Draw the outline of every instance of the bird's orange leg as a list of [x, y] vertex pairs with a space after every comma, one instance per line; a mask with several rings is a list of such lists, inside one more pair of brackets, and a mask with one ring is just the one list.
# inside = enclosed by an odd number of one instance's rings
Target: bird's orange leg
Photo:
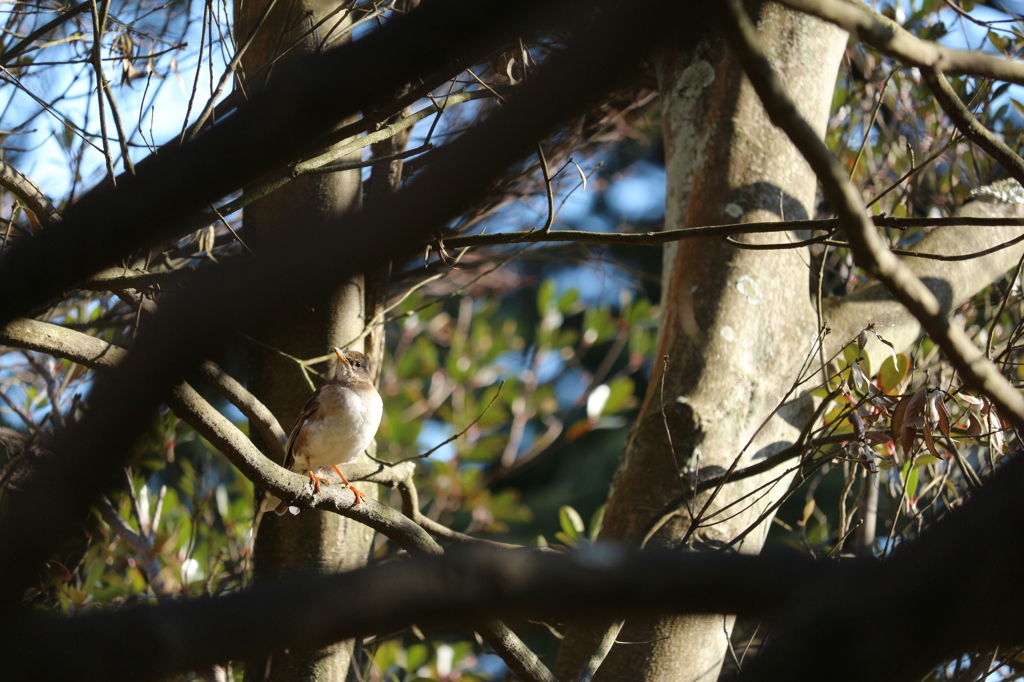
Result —
[[360, 504], [362, 500], [366, 495], [354, 487], [348, 480], [338, 467], [337, 465], [332, 465], [333, 468], [343, 481], [344, 485], [350, 489], [355, 494], [355, 504]]
[[328, 479], [320, 478], [315, 475], [313, 471], [308, 457], [306, 457], [307, 464], [308, 474], [311, 479], [313, 483], [316, 494], [321, 494], [321, 489], [320, 482], [329, 483]]

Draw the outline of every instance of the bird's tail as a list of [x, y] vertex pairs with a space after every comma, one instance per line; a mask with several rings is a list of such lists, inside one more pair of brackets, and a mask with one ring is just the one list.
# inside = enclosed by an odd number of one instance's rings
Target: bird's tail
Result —
[[282, 515], [287, 509], [287, 505], [283, 505], [280, 499], [268, 493], [264, 497], [257, 514], [256, 524], [265, 512], [273, 510], [279, 515]]

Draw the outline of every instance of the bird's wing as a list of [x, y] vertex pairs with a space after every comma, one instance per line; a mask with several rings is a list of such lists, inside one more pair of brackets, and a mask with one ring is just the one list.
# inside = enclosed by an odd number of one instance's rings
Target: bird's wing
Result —
[[300, 431], [304, 423], [320, 409], [322, 388], [315, 391], [305, 405], [297, 418], [291, 431], [285, 448], [286, 452], [285, 460], [283, 466], [290, 470], [295, 461], [294, 446]]

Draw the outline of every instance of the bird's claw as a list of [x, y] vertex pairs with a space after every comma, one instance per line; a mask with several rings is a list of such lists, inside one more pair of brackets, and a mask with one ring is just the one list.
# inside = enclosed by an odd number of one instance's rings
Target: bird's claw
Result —
[[345, 486], [352, 491], [355, 497], [354, 505], [359, 505], [366, 496], [366, 495], [354, 487], [348, 480], [338, 467], [337, 465], [333, 465], [333, 468], [340, 478]]

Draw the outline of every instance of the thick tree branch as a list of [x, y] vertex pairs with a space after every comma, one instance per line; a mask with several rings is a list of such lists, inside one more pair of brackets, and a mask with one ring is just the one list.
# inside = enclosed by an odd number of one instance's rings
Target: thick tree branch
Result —
[[940, 70], [933, 68], [921, 69], [921, 74], [929, 89], [956, 127], [967, 137], [987, 152], [1015, 179], [1024, 187], [1024, 160], [1006, 144], [983, 126], [956, 94]]
[[842, 221], [855, 259], [859, 265], [882, 282], [886, 287], [919, 321], [932, 338], [943, 350], [966, 384], [988, 396], [1004, 416], [1024, 427], [1024, 398], [1000, 373], [997, 367], [986, 358], [961, 329], [951, 323], [934, 295], [887, 247], [875, 230], [863, 206], [863, 200], [843, 169], [813, 129], [799, 114], [760, 47], [756, 31], [738, 0], [728, 0], [728, 15], [722, 25], [730, 45], [737, 53], [772, 122], [787, 134], [815, 172], [827, 197]]
[[[259, 431], [265, 444], [274, 460], [279, 463], [285, 460], [285, 447], [288, 437], [271, 411], [236, 380], [212, 361], [206, 360], [200, 364], [197, 374], [200, 380], [213, 388], [236, 407]], [[147, 298], [134, 289], [114, 289], [118, 297], [135, 310], [144, 312], [148, 316], [156, 315], [159, 309], [155, 301]]]
[[30, 209], [43, 227], [59, 222], [62, 217], [49, 199], [38, 186], [22, 173], [0, 158], [0, 185], [17, 197], [25, 208]]
[[276, 461], [283, 462], [285, 455], [284, 448], [288, 437], [271, 411], [229, 374], [212, 361], [207, 360], [200, 364], [197, 374], [201, 381], [212, 387], [240, 411], [261, 434], [263, 441], [270, 450]]
[[[21, 319], [0, 328], [0, 343], [61, 357], [93, 369], [110, 370], [126, 355], [124, 349], [91, 336], [53, 324], [29, 319]], [[201, 380], [211, 386], [240, 410], [261, 432], [279, 462], [284, 460], [283, 445], [288, 438], [272, 413], [237, 381], [211, 361], [205, 361], [199, 365], [198, 375]], [[203, 399], [201, 406], [202, 411], [215, 409]], [[186, 414], [178, 414], [187, 421], [196, 415]]]
[[784, 4], [794, 9], [817, 17], [844, 29], [857, 39], [888, 55], [896, 58], [905, 65], [934, 69], [941, 72], [960, 73], [988, 77], [1024, 85], [1024, 65], [1018, 61], [996, 57], [983, 52], [954, 49], [917, 38], [892, 21], [860, 2], [837, 0], [779, 0]]
[[[909, 347], [921, 334], [921, 324], [879, 283], [871, 283], [848, 295], [829, 299], [824, 302], [824, 317], [832, 332], [825, 340], [827, 356], [837, 352], [866, 327], [871, 326], [900, 352]], [[1017, 224], [1024, 213], [1024, 204], [1003, 202], [991, 197], [980, 196], [960, 207], [947, 225], [932, 231], [910, 248], [915, 251], [953, 255], [974, 253], [996, 247], [1019, 238], [1024, 230]], [[998, 279], [1015, 266], [1024, 250], [1024, 246], [1019, 244], [982, 257], [963, 262], [944, 262], [922, 259], [905, 259], [905, 264], [929, 289], [938, 298], [942, 311], [949, 313]], [[875, 369], [889, 353], [889, 349], [870, 335], [865, 349]], [[1003, 226], [978, 230], [956, 222], [978, 218], [1004, 222]]]
[[[834, 680], [914, 680], [931, 666], [972, 647], [1019, 643], [1023, 635], [1024, 594], [1007, 588], [1005, 579], [1024, 562], [1024, 509], [1018, 492], [1024, 485], [1024, 459], [1010, 461], [973, 497], [882, 564], [873, 561], [817, 562], [798, 555], [754, 556], [723, 553], [635, 553], [600, 545], [569, 555], [477, 548], [384, 563], [342, 575], [297, 577], [224, 597], [138, 607], [65, 619], [33, 614], [0, 622], [0, 657], [5, 663], [5, 679], [151, 680], [227, 658], [241, 660], [255, 652], [283, 648], [314, 648], [358, 634], [393, 631], [409, 625], [452, 628], [499, 616], [566, 617], [618, 617], [643, 613], [731, 613], [763, 617], [783, 614], [768, 650], [745, 668], [744, 680], [816, 679], [824, 669]], [[915, 608], [892, 608], [893, 593]], [[958, 576], [960, 588], [949, 591], [949, 575]]]
[[[272, 177], [246, 189], [241, 196], [218, 208], [217, 212], [224, 216], [229, 215], [284, 186], [296, 178], [306, 175], [345, 170], [343, 167], [331, 167], [330, 163], [351, 153], [394, 136], [418, 122], [442, 110], [440, 104], [431, 104], [416, 112], [380, 129], [355, 138], [347, 143], [307, 160], [292, 164], [286, 169], [276, 174]], [[449, 106], [469, 101], [494, 96], [486, 91], [461, 92], [450, 97]], [[217, 219], [212, 212], [203, 212], [194, 224], [212, 222]], [[350, 126], [356, 128], [370, 127], [370, 123], [365, 118]], [[331, 139], [336, 138], [337, 132], [330, 134]], [[342, 164], [355, 167], [359, 164]]]
[[393, 19], [358, 41], [297, 61], [271, 87], [185, 145], [169, 144], [136, 166], [136, 174], [119, 176], [115, 187], [105, 184], [91, 191], [67, 210], [64, 222], [8, 249], [0, 259], [0, 324], [22, 316], [105, 267], [110, 267], [137, 249], [183, 234], [190, 220], [224, 196], [295, 160], [316, 152], [322, 138], [341, 121], [385, 97], [402, 84], [427, 78], [455, 63], [482, 58], [507, 41], [531, 31], [541, 17], [549, 17], [572, 6], [572, 0], [557, 4], [537, 2], [479, 4], [468, 0], [448, 0], [428, 4]]
[[[282, 499], [293, 500], [300, 506], [323, 509], [354, 518], [378, 530], [410, 551], [431, 553], [437, 545], [418, 526], [388, 507], [375, 503], [352, 507], [354, 497], [346, 488], [325, 486], [322, 497], [314, 497], [307, 477], [286, 470], [264, 456], [241, 431], [186, 383], [182, 382], [173, 391], [169, 404], [174, 412], [228, 458], [252, 482]], [[102, 371], [112, 370], [126, 355], [124, 349], [91, 336], [55, 325], [34, 320], [19, 320], [0, 328], [0, 343], [54, 355]], [[346, 467], [356, 479], [394, 485], [408, 477], [414, 465], [410, 463], [392, 467], [362, 459]], [[255, 400], [247, 391], [231, 379], [251, 400]]]
[[423, 628], [462, 627], [497, 616], [554, 616], [679, 611], [766, 614], [776, 610], [806, 581], [834, 573], [835, 567], [794, 556], [758, 557], [734, 555], [636, 554], [605, 546], [569, 555], [503, 550], [459, 549], [442, 556], [390, 562], [340, 575], [293, 577], [240, 594], [137, 608], [66, 619], [31, 616], [25, 621], [6, 623], [0, 639], [0, 656], [5, 662], [5, 679], [145, 680], [161, 678], [220, 659], [242, 660], [257, 652], [282, 649], [311, 649], [352, 636], [393, 631], [414, 623]]
[[32, 43], [79, 14], [90, 9], [92, 3], [91, 0], [86, 0], [64, 10], [56, 17], [30, 33], [4, 53], [0, 55], [0, 66], [6, 67], [11, 65], [13, 61], [31, 47]]
[[[131, 354], [109, 373], [97, 376], [85, 417], [69, 428], [43, 475], [17, 495], [9, 494], [0, 526], [0, 544], [13, 549], [0, 555], [0, 604], [13, 604], [50, 548], [67, 536], [101, 487], [123, 466], [134, 442], [154, 410], [183, 375], [187, 375], [206, 352], [255, 315], [284, 315], [309, 290], [321, 290], [354, 273], [378, 266], [387, 259], [409, 254], [423, 236], [445, 224], [488, 188], [496, 177], [566, 118], [634, 75], [636, 63], [652, 50], [686, 10], [672, 2], [652, 2], [648, 11], [638, 11], [634, 4], [614, 2], [587, 30], [534, 74], [518, 96], [440, 151], [429, 167], [395, 195], [395, 200], [341, 220], [334, 229], [301, 236], [258, 258], [197, 272], [186, 285], [162, 302], [162, 312], [140, 331]], [[250, 144], [252, 129], [233, 127], [231, 134], [215, 134], [217, 127], [198, 136], [189, 154], [159, 156], [159, 172], [137, 168], [139, 176], [120, 182], [101, 208], [92, 202], [93, 210], [126, 228], [122, 216], [144, 208], [148, 216], [164, 207], [150, 184], [161, 178], [177, 190], [197, 160], [218, 149], [225, 157], [249, 159], [249, 150], [266, 151], [265, 145]], [[41, 289], [80, 279], [80, 274], [60, 272], [60, 262], [46, 261], [49, 245], [22, 252], [14, 269], [0, 264], [0, 288], [10, 276], [17, 305], [3, 311], [8, 298], [0, 299], [0, 317], [50, 295], [34, 291], [25, 297], [25, 283], [14, 276], [22, 267], [31, 267], [32, 283], [39, 282], [37, 263], [47, 262], [54, 276]], [[480, 16], [480, 3], [451, 1], [468, 16], [454, 18], [455, 27]], [[81, 246], [76, 238], [50, 229], [37, 236], [56, 233], [49, 243], [64, 250]], [[96, 237], [82, 217], [65, 216], [64, 222]], [[438, 27], [430, 25], [430, 54], [436, 53]], [[380, 69], [351, 69], [377, 81]], [[514, 31], [522, 19], [517, 13], [501, 31]], [[310, 121], [324, 123], [325, 114], [305, 111]], [[699, 26], [681, 24], [693, 41]], [[240, 112], [226, 120], [253, 120]], [[222, 161], [209, 160], [219, 172], [225, 171]], [[429, 3], [435, 13], [447, 3]], [[403, 45], [402, 54], [415, 54], [410, 45]], [[427, 38], [407, 35], [414, 45]], [[290, 143], [302, 147], [301, 141], [285, 134]], [[318, 103], [337, 111], [334, 101]], [[399, 18], [380, 29], [403, 24]], [[206, 177], [215, 186], [223, 179]], [[116, 239], [120, 230], [106, 233]]]
[[[169, 404], [174, 412], [218, 449], [252, 482], [280, 498], [292, 501], [299, 507], [321, 509], [354, 519], [376, 530], [413, 554], [440, 555], [444, 551], [419, 525], [394, 509], [370, 499], [356, 506], [350, 489], [337, 486], [325, 486], [321, 495], [314, 495], [306, 477], [286, 470], [265, 457], [237, 427], [215, 409], [186, 383], [181, 383], [174, 390]], [[110, 370], [126, 355], [123, 349], [90, 336], [54, 325], [33, 320], [19, 320], [0, 329], [0, 342], [51, 354], [74, 361], [94, 369]], [[526, 682], [550, 682], [554, 679], [549, 671], [510, 629], [500, 621], [491, 619], [475, 627], [516, 673]], [[102, 498], [99, 504], [104, 517], [140, 555], [155, 591], [159, 595], [168, 593], [160, 585], [159, 566], [151, 553], [152, 542], [136, 534], [123, 523]], [[364, 480], [391, 485], [410, 479], [414, 465], [410, 462], [389, 466], [363, 458], [345, 466], [353, 480]], [[218, 374], [215, 378], [223, 382], [224, 377]]]

